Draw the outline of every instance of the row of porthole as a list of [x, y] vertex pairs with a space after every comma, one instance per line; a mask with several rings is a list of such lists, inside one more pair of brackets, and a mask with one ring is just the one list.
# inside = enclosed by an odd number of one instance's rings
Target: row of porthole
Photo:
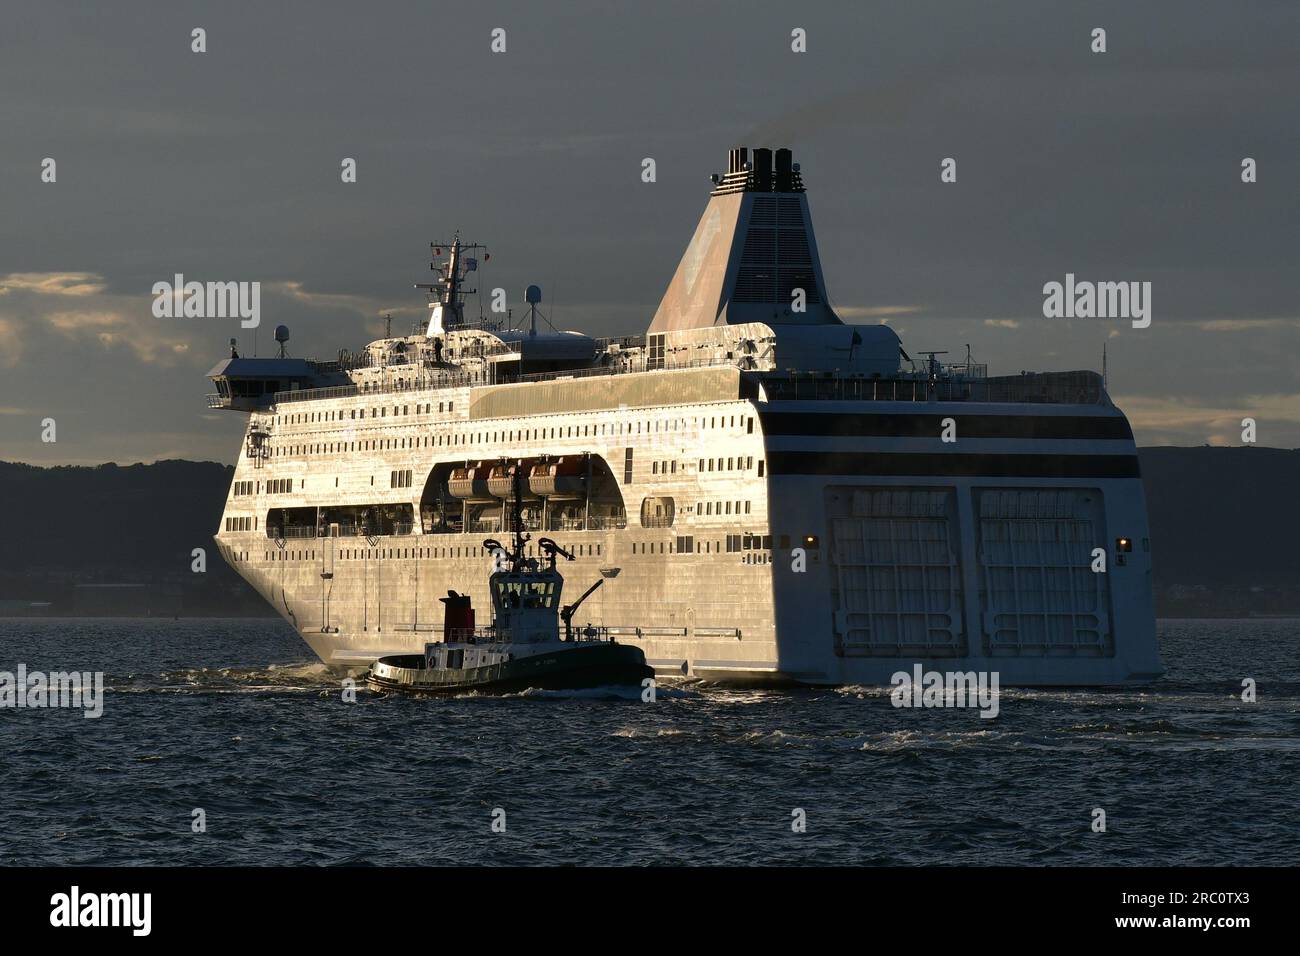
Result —
[[[489, 557], [488, 552], [483, 547], [445, 547], [434, 548], [339, 549], [336, 553], [336, 560], [369, 560], [373, 559], [396, 560], [423, 559], [446, 559], [480, 557]], [[316, 560], [316, 551], [267, 551], [263, 554], [266, 561], [281, 561]], [[598, 544], [579, 544], [569, 548], [577, 557], [593, 557], [603, 555], [603, 546]]]
[[[607, 423], [600, 423], [600, 432], [596, 432], [597, 424], [558, 426], [559, 435], [556, 427], [524, 429], [492, 432], [476, 432], [471, 435], [458, 435], [444, 436], [462, 440], [447, 442], [448, 445], [459, 445], [506, 441], [531, 441], [578, 437], [603, 437], [633, 435], [632, 423], [628, 422], [625, 431], [622, 422], [618, 422], [619, 428], [616, 432], [612, 427], [606, 432]], [[677, 432], [679, 423], [682, 431], [686, 429], [687, 418], [667, 420], [653, 420], [653, 432]], [[724, 427], [736, 427], [736, 415], [729, 416], [710, 416], [708, 427], [703, 425], [702, 415], [699, 420], [691, 418], [691, 424], [701, 428], [705, 427], [716, 428], [718, 418], [722, 418]], [[741, 415], [741, 426], [747, 426], [748, 432], [753, 433], [753, 417]], [[298, 420], [308, 417], [305, 413], [293, 416], [274, 416], [274, 423], [278, 424], [281, 417]], [[346, 443], [325, 443], [290, 446], [296, 448], [329, 446]], [[439, 435], [436, 445], [431, 445], [427, 437], [423, 447], [434, 447], [441, 446], [443, 436]], [[316, 415], [343, 415], [339, 412], [310, 413], [314, 422]], [[652, 420], [645, 420], [645, 434], [652, 433]], [[642, 434], [641, 421], [637, 420], [635, 434]], [[386, 409], [379, 409], [381, 415], [375, 416], [373, 408], [371, 417], [386, 417]], [[408, 406], [401, 406], [403, 414], [408, 414]], [[342, 418], [326, 419], [325, 420], [342, 422]], [[374, 441], [370, 441], [371, 450], [374, 450]], [[394, 413], [396, 417], [398, 406], [394, 406]], [[658, 427], [672, 423], [672, 427]], [[417, 415], [421, 406], [416, 405]], [[451, 403], [448, 403], [448, 411], [451, 411]], [[383, 445], [382, 447], [397, 447], [392, 445]], [[731, 426], [726, 425], [729, 417]], [[365, 410], [361, 409], [363, 420]], [[439, 411], [443, 410], [439, 402]], [[356, 410], [352, 410], [354, 419]], [[356, 450], [354, 441], [352, 450]], [[431, 408], [431, 403], [424, 408]], [[400, 447], [411, 447], [405, 444]]]

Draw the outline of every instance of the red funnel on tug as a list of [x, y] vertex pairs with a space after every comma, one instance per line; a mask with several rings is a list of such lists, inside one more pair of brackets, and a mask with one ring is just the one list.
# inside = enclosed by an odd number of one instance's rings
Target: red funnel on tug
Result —
[[450, 589], [447, 597], [438, 599], [444, 604], [444, 617], [443, 640], [449, 643], [455, 640], [463, 640], [473, 632], [475, 625], [475, 617], [470, 595], [462, 595]]

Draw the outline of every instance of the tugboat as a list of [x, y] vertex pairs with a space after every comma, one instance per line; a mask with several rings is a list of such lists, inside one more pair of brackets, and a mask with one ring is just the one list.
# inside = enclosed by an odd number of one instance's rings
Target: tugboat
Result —
[[604, 583], [599, 579], [572, 605], [560, 605], [564, 580], [557, 568], [558, 559], [573, 560], [574, 556], [548, 537], [538, 538], [537, 546], [542, 560], [524, 555], [529, 538], [522, 519], [522, 463], [509, 466], [513, 490], [513, 542], [509, 551], [495, 539], [484, 540], [484, 548], [493, 556], [496, 569], [488, 578], [494, 618], [490, 626], [476, 629], [471, 598], [450, 589], [445, 599], [443, 640], [426, 644], [423, 655], [384, 656], [372, 664], [366, 681], [372, 690], [417, 695], [469, 692], [508, 693], [531, 688], [561, 690], [617, 685], [641, 685], [643, 680], [655, 676], [639, 647], [617, 643], [604, 627], [573, 628], [572, 619], [577, 608]]

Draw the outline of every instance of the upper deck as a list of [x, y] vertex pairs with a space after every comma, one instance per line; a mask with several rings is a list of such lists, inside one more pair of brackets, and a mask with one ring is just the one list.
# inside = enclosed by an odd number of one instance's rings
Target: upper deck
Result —
[[[854, 401], [1109, 405], [1100, 375], [1082, 370], [988, 377], [986, 366], [972, 362], [942, 364], [939, 352], [924, 352], [918, 361], [904, 352], [897, 333], [887, 325], [845, 325], [833, 308], [822, 269], [801, 170], [788, 149], [737, 149], [730, 151], [726, 173], [718, 175], [700, 221], [645, 335], [597, 339], [578, 332], [542, 329], [541, 289], [527, 287], [528, 317], [515, 327], [508, 312], [466, 322], [464, 299], [488, 254], [485, 247], [459, 241], [432, 244], [438, 281], [427, 286], [431, 310], [427, 330], [375, 340], [358, 352], [341, 351], [334, 362], [310, 362], [285, 356], [288, 329], [278, 326], [279, 358], [258, 359], [231, 357], [208, 373], [218, 390], [207, 397], [208, 407], [263, 413], [290, 404], [420, 392], [469, 391], [454, 398], [461, 417], [477, 418], [529, 414], [549, 402], [574, 410], [664, 404], [678, 388], [684, 401]], [[682, 373], [668, 381], [660, 373]]]
[[[315, 387], [273, 387], [272, 383], [238, 387], [228, 380], [222, 392], [207, 395], [207, 407], [247, 411], [268, 411], [291, 403], [320, 402], [364, 396], [408, 394], [470, 388], [475, 395], [469, 417], [487, 417], [472, 411], [480, 405], [478, 398], [498, 392], [501, 386], [514, 386], [515, 405], [531, 404], [515, 391], [522, 386], [538, 386], [536, 401], [545, 401], [560, 383], [618, 380], [613, 387], [585, 387], [592, 396], [603, 394], [616, 406], [653, 392], [658, 372], [697, 370], [734, 371], [734, 375], [694, 376], [698, 380], [712, 380], [720, 386], [717, 400], [751, 397], [761, 401], [818, 401], [956, 402], [1093, 405], [1109, 403], [1100, 374], [1087, 370], [1029, 373], [988, 377], [985, 366], [936, 364], [933, 368], [868, 374], [834, 369], [775, 369], [731, 353], [697, 356], [675, 351], [656, 361], [636, 338], [600, 341], [600, 355], [617, 357], [593, 366], [531, 373], [509, 373], [488, 362], [476, 367], [445, 368], [428, 363], [406, 363], [384, 367], [386, 374], [359, 381]], [[690, 393], [697, 400], [709, 400], [697, 388]], [[680, 378], [665, 388], [680, 389], [685, 382]], [[244, 368], [265, 360], [239, 360]], [[486, 404], [503, 407], [500, 398]], [[348, 374], [335, 366], [331, 373]]]

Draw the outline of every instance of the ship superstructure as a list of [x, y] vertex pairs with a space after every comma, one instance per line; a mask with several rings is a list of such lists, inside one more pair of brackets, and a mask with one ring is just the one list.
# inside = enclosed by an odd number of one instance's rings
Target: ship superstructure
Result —
[[383, 338], [330, 362], [230, 357], [208, 373], [218, 387], [208, 404], [249, 414], [249, 424], [217, 541], [224, 556], [333, 668], [364, 667], [382, 655], [418, 654], [442, 622], [439, 598], [457, 589], [485, 607], [483, 535], [504, 532], [515, 474], [526, 475], [521, 512], [526, 527], [574, 554], [573, 574], [606, 583], [583, 607], [586, 622], [642, 649], [650, 665], [664, 675], [819, 684], [882, 683], [918, 662], [937, 670], [997, 670], [1004, 685], [1097, 685], [1148, 680], [1161, 672], [1155, 641], [1146, 512], [1131, 429], [1091, 370], [991, 376], [982, 364], [942, 362], [938, 352], [914, 361], [887, 325], [844, 325], [828, 299], [800, 169], [787, 149], [734, 149], [645, 335], [602, 339], [538, 328], [536, 287], [528, 289], [529, 319], [521, 328], [465, 319], [466, 287], [487, 251], [457, 239], [432, 245], [439, 280], [428, 286], [431, 319], [423, 332]]

